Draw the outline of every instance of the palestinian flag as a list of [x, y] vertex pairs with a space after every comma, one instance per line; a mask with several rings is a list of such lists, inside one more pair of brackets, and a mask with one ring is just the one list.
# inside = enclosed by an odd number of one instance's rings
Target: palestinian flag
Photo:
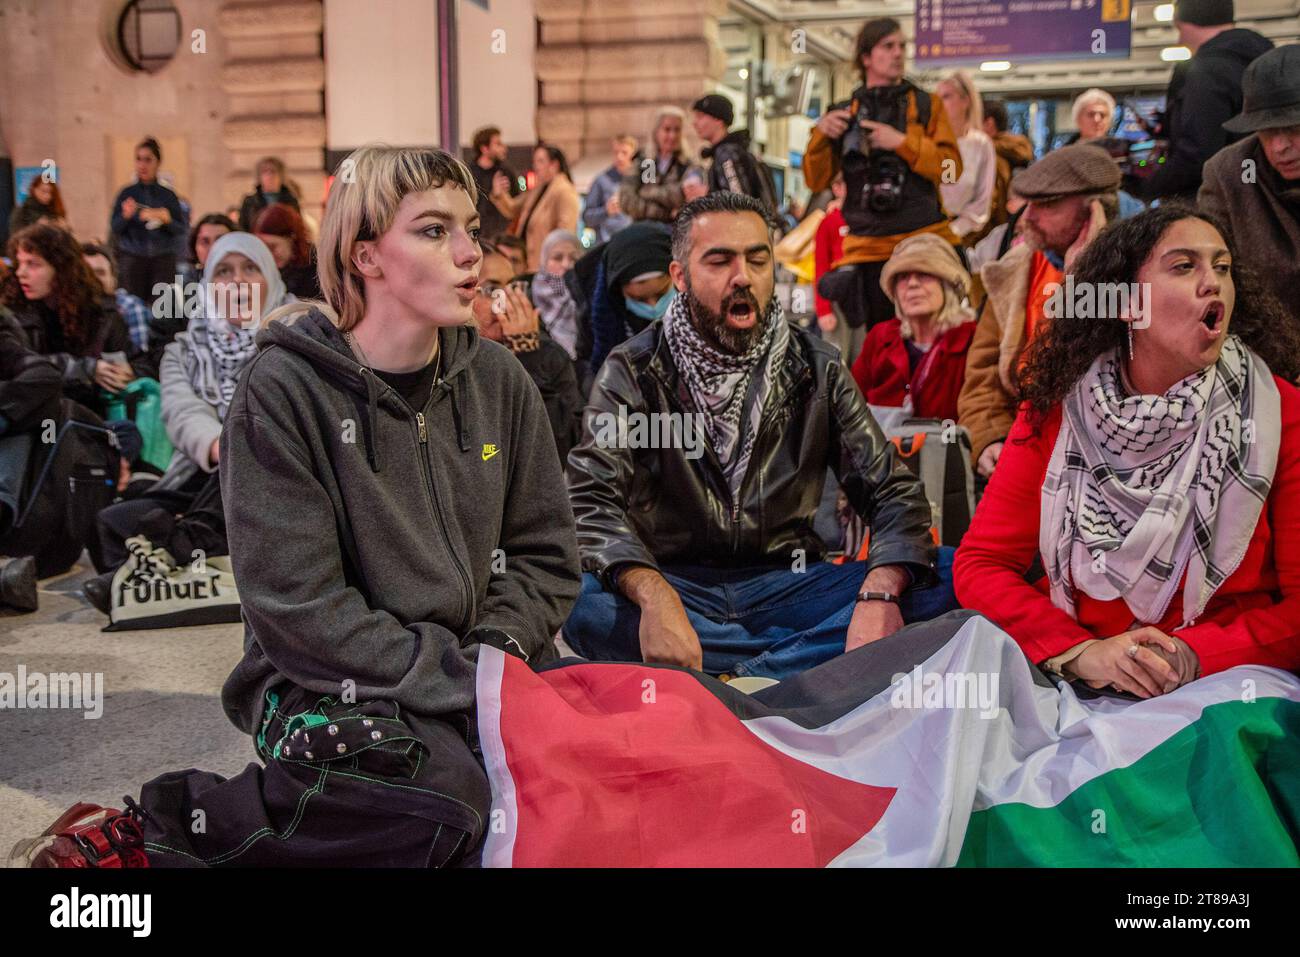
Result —
[[702, 675], [671, 667], [567, 660], [538, 673], [495, 649], [483, 647], [478, 666], [479, 730], [494, 797], [483, 862], [489, 866], [825, 866], [830, 865], [1271, 866], [1300, 864], [1300, 680], [1267, 667], [1237, 667], [1149, 701], [1132, 702], [1056, 687], [1028, 662], [1012, 639], [983, 618], [960, 612], [918, 625], [750, 696]]

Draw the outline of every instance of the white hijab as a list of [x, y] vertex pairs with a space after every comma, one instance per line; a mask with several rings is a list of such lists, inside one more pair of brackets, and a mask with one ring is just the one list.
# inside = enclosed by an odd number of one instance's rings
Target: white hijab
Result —
[[[288, 293], [268, 247], [253, 234], [232, 231], [220, 237], [213, 246], [206, 263], [203, 276], [206, 306], [190, 319], [187, 328], [189, 348], [185, 356], [186, 373], [196, 393], [216, 408], [219, 418], [223, 419], [233, 397], [239, 375], [256, 351], [255, 339], [263, 318], [272, 310], [285, 302]], [[242, 327], [236, 326], [212, 309], [214, 302], [210, 293], [215, 272], [222, 260], [232, 253], [240, 253], [255, 263], [268, 284], [257, 320]]]
[[232, 253], [242, 254], [254, 262], [268, 283], [260, 314], [252, 326], [260, 326], [261, 320], [272, 310], [286, 302], [287, 291], [273, 255], [263, 241], [251, 233], [236, 231], [224, 234], [212, 245], [204, 270], [202, 280], [206, 289], [211, 287], [215, 271], [225, 257]]

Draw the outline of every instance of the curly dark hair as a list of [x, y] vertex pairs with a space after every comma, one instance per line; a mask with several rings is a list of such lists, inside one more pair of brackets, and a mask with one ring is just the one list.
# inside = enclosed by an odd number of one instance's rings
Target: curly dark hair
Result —
[[[1231, 274], [1236, 292], [1230, 330], [1263, 359], [1273, 373], [1293, 383], [1300, 379], [1300, 318], [1288, 312], [1238, 256], [1225, 225], [1215, 217], [1185, 204], [1169, 203], [1107, 226], [1080, 256], [1073, 269], [1075, 285], [1128, 284], [1136, 282], [1138, 273], [1165, 232], [1176, 223], [1187, 218], [1201, 219], [1218, 230], [1232, 256]], [[1052, 318], [1030, 342], [1016, 382], [1028, 408], [1030, 422], [1036, 432], [1051, 409], [1060, 403], [1086, 372], [1096, 358], [1108, 350], [1124, 347], [1127, 339], [1125, 322], [1063, 316]]]
[[[99, 282], [83, 258], [81, 246], [68, 230], [47, 222], [40, 222], [23, 229], [9, 239], [8, 256], [15, 261], [18, 250], [39, 256], [52, 266], [55, 274], [52, 294], [47, 301], [59, 318], [64, 340], [69, 353], [79, 354], [89, 347], [101, 314], [104, 292]], [[0, 305], [20, 308], [29, 303], [20, 286], [15, 268], [0, 284]]]
[[206, 225], [218, 225], [223, 227], [229, 232], [239, 231], [238, 225], [229, 217], [221, 213], [210, 213], [205, 215], [193, 224], [188, 236], [188, 261], [197, 264], [197, 256], [196, 245], [200, 229]]

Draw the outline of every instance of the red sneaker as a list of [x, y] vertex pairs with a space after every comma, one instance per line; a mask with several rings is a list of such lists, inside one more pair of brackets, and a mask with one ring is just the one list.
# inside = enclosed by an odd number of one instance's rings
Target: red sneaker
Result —
[[9, 854], [9, 867], [54, 868], [137, 868], [149, 866], [143, 847], [143, 835], [138, 821], [143, 812], [128, 798], [126, 812], [80, 801], [61, 816], [41, 835], [18, 842]]

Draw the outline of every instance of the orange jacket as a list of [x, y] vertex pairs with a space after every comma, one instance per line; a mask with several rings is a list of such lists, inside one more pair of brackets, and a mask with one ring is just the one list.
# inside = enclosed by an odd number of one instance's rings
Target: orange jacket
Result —
[[[920, 125], [915, 94], [909, 92], [905, 140], [896, 151], [913, 172], [939, 186], [947, 160], [953, 163], [950, 174], [955, 181], [962, 173], [961, 156], [942, 101], [934, 94], [930, 93], [930, 117], [927, 126]], [[838, 140], [832, 140], [814, 126], [802, 163], [805, 181], [813, 193], [828, 188], [841, 167]], [[888, 260], [896, 244], [912, 233], [866, 237], [850, 235], [845, 236], [843, 258], [832, 265], [836, 267], [856, 263]], [[913, 232], [933, 232], [955, 245], [960, 241], [950, 230], [946, 220]], [[856, 115], [858, 103], [832, 105], [831, 109], [848, 108]]]

